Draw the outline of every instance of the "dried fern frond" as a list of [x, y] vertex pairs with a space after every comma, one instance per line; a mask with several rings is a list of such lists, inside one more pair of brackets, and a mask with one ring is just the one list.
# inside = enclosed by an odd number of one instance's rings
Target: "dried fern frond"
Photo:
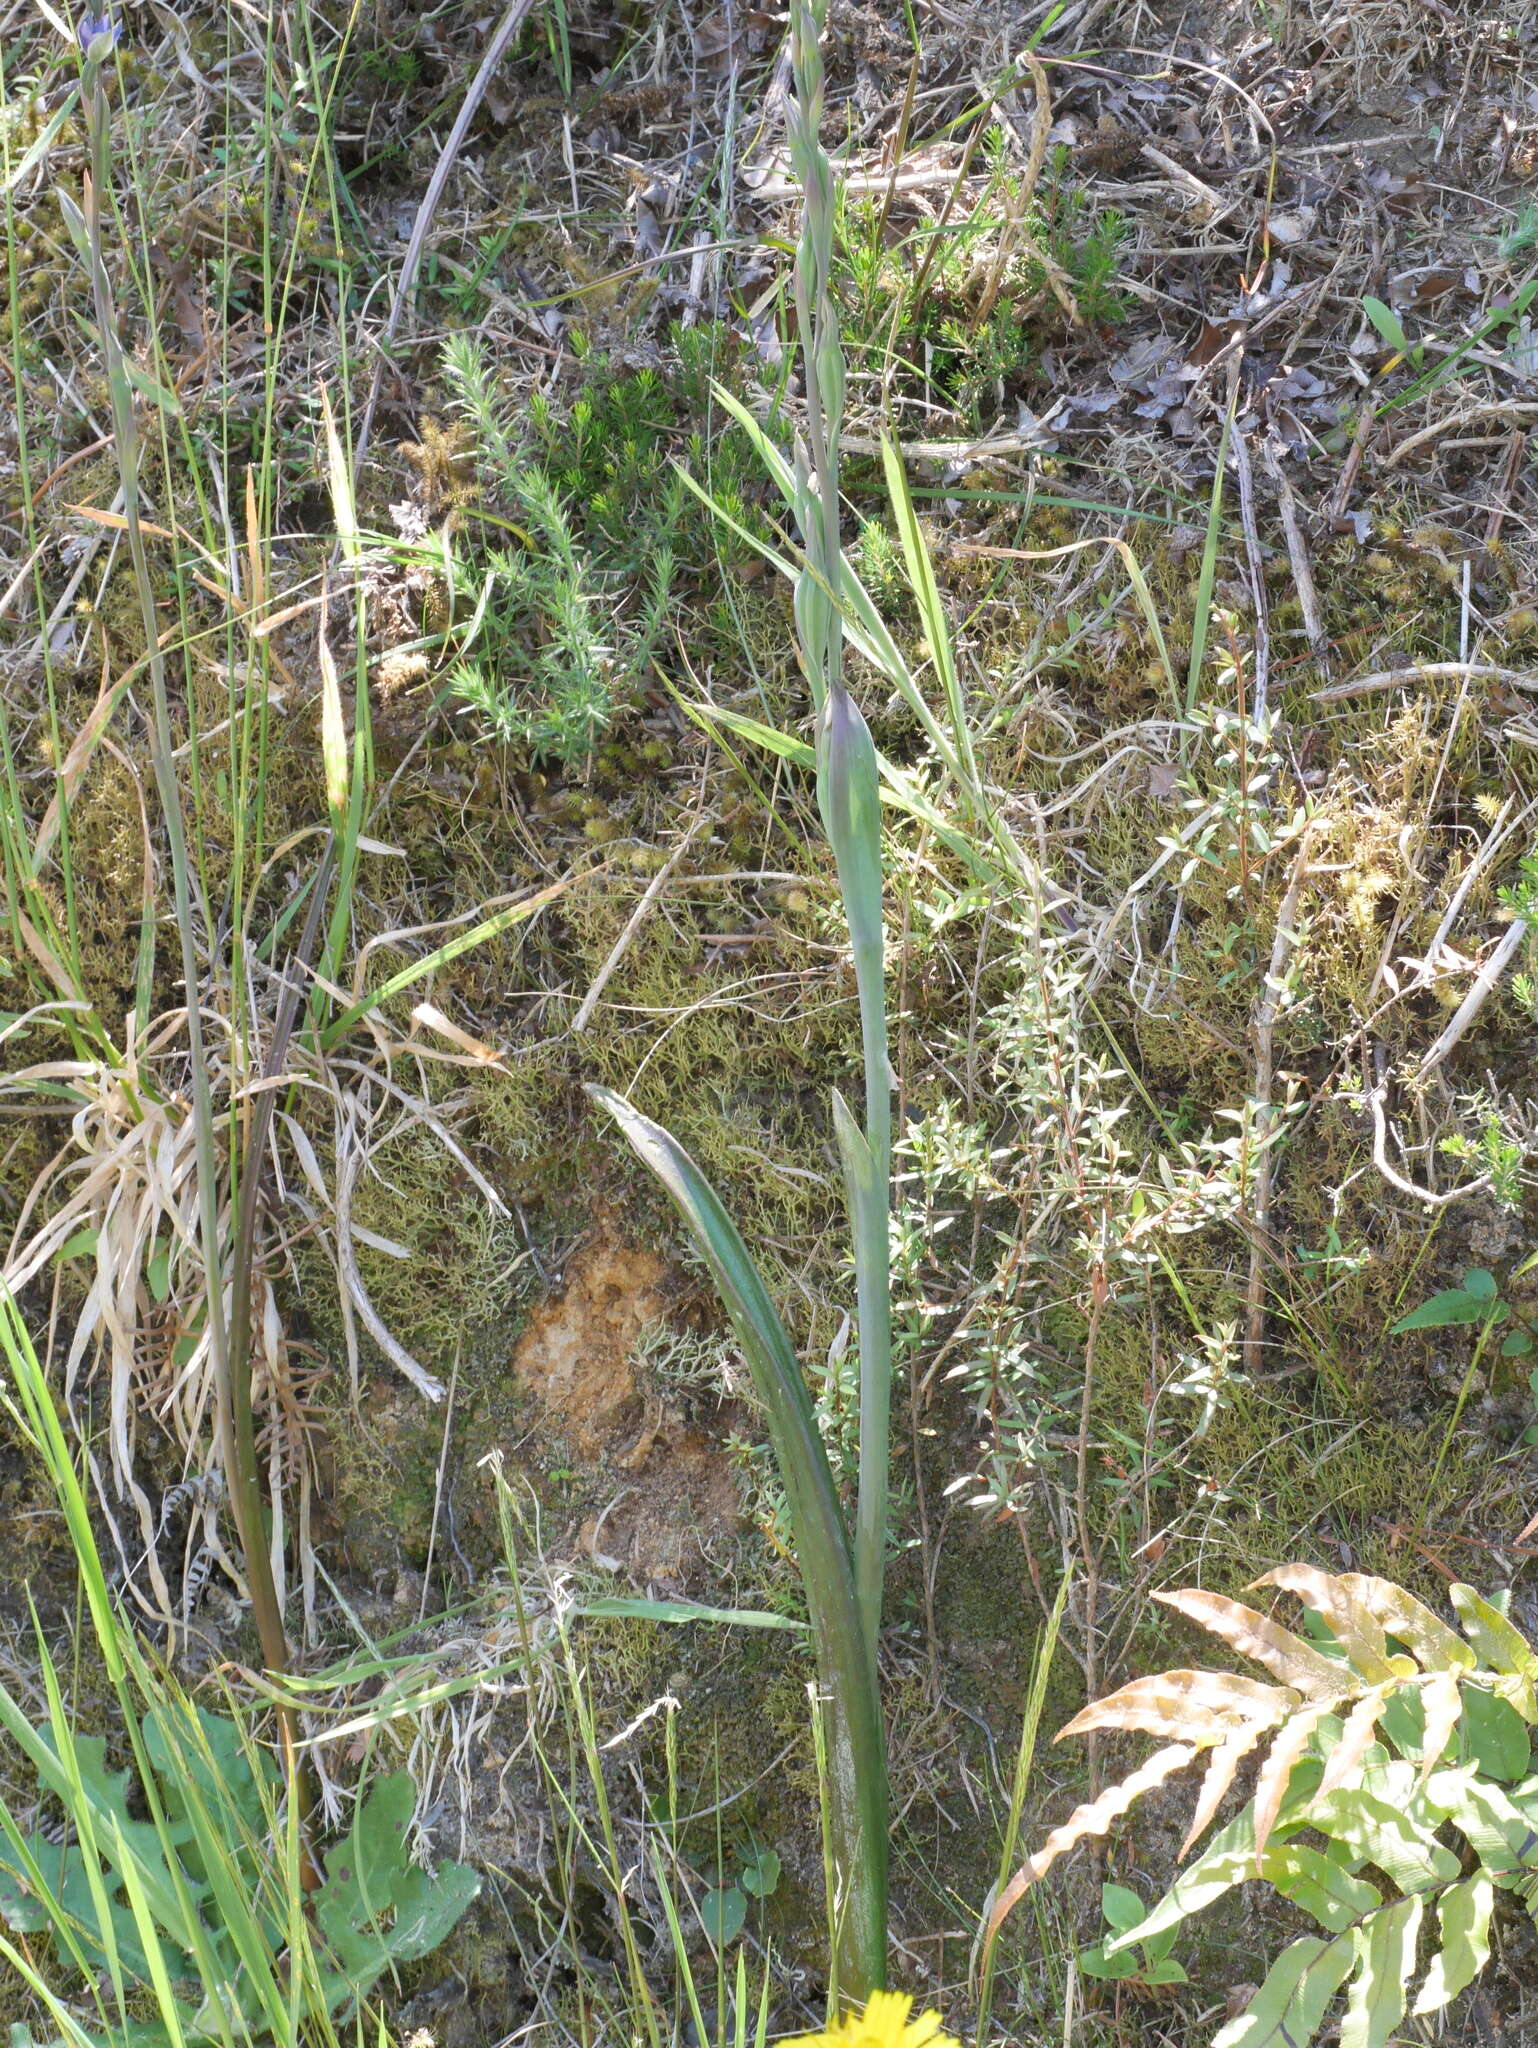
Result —
[[1216, 1594], [1195, 1590], [1156, 1593], [1154, 1597], [1216, 1634], [1238, 1652], [1272, 1671], [1280, 1680], [1311, 1699], [1329, 1700], [1339, 1696], [1344, 1678], [1340, 1665], [1282, 1626], [1241, 1603]]
[[1144, 1919], [1101, 1943], [1104, 1958], [1161, 1936], [1235, 1886], [1258, 1876], [1312, 1916], [1325, 1932], [1285, 1948], [1244, 2011], [1218, 2031], [1211, 2048], [1306, 2047], [1325, 2026], [1344, 1987], [1338, 2034], [1343, 2048], [1382, 2048], [1408, 2012], [1435, 2013], [1473, 1981], [1488, 1958], [1491, 1899], [1498, 1888], [1538, 1902], [1538, 1781], [1530, 1730], [1538, 1715], [1538, 1654], [1502, 1610], [1464, 1585], [1451, 1589], [1462, 1635], [1392, 1582], [1290, 1564], [1256, 1582], [1299, 1598], [1311, 1612], [1315, 1641], [1230, 1598], [1195, 1589], [1155, 1596], [1269, 1671], [1280, 1685], [1191, 1668], [1140, 1678], [1083, 1709], [1060, 1733], [1153, 1733], [1165, 1744], [1138, 1769], [1057, 1826], [1001, 1893], [988, 1918], [988, 1942], [1027, 1889], [1082, 1839], [1101, 1834], [1140, 1797], [1206, 1752], [1211, 1758], [1181, 1855], [1183, 1860], [1208, 1829], [1246, 1760], [1259, 1756], [1250, 1800]]

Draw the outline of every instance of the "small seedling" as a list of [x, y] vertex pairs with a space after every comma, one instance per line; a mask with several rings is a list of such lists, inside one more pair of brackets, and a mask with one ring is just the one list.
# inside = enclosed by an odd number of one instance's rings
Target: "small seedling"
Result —
[[[1425, 1503], [1430, 1502], [1459, 1425], [1480, 1364], [1496, 1331], [1513, 1316], [1512, 1306], [1502, 1299], [1494, 1276], [1485, 1269], [1467, 1269], [1458, 1287], [1439, 1292], [1391, 1326], [1390, 1334], [1401, 1334], [1415, 1330], [1473, 1325], [1478, 1330], [1475, 1344], [1425, 1494]], [[1533, 1330], [1525, 1317], [1517, 1317], [1521, 1327], [1509, 1331], [1500, 1345], [1501, 1358], [1520, 1358], [1534, 1350]], [[1535, 1262], [1530, 1258], [1518, 1272], [1526, 1272]]]
[[1083, 1974], [1102, 1981], [1133, 1982], [1154, 1987], [1187, 1983], [1187, 1971], [1169, 1955], [1178, 1933], [1175, 1925], [1113, 1954], [1107, 1954], [1108, 1943], [1136, 1928], [1148, 1917], [1142, 1898], [1128, 1888], [1108, 1882], [1102, 1887], [1101, 1906], [1108, 1933], [1100, 1941], [1079, 1953], [1078, 1964]]
[[[1391, 1335], [1419, 1330], [1467, 1325], [1480, 1326], [1482, 1339], [1515, 1314], [1509, 1303], [1502, 1299], [1496, 1279], [1486, 1269], [1467, 1269], [1457, 1287], [1437, 1293], [1391, 1326]], [[1533, 1330], [1525, 1317], [1517, 1315], [1520, 1327], [1509, 1332], [1501, 1344], [1500, 1357], [1516, 1358], [1528, 1355], [1534, 1348]], [[1527, 1272], [1538, 1259], [1537, 1254], [1518, 1271]]]
[[735, 1940], [746, 1923], [749, 1899], [765, 1901], [777, 1888], [781, 1872], [781, 1860], [775, 1850], [754, 1844], [741, 1856], [735, 1881], [708, 1891], [700, 1901], [698, 1911], [701, 1924], [709, 1940], [718, 1949]]
[[1384, 365], [1385, 372], [1396, 367], [1407, 359], [1418, 372], [1424, 362], [1424, 347], [1419, 344], [1412, 344], [1398, 315], [1383, 301], [1370, 295], [1365, 295], [1361, 301], [1364, 313], [1385, 344], [1392, 352], [1389, 362]]

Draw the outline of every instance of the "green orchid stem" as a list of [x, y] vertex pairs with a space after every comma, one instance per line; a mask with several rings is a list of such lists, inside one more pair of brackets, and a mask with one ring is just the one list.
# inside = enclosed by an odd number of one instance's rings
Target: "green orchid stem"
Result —
[[817, 785], [820, 811], [836, 863], [856, 974], [864, 1077], [864, 1126], [836, 1092], [832, 1112], [843, 1167], [855, 1266], [860, 1370], [858, 1490], [852, 1543], [802, 1371], [766, 1288], [726, 1211], [693, 1162], [666, 1132], [609, 1091], [589, 1088], [681, 1210], [732, 1319], [763, 1404], [791, 1519], [818, 1662], [822, 1711], [819, 1760], [825, 1759], [829, 1914], [834, 1933], [830, 1996], [863, 2003], [886, 1982], [889, 1799], [878, 1662], [888, 1518], [892, 1352], [890, 1281], [891, 1077], [886, 1016], [880, 771], [873, 741], [842, 677], [844, 581], [838, 468], [845, 367], [829, 282], [834, 227], [833, 170], [819, 138], [824, 79], [818, 44], [828, 0], [791, 0], [791, 41], [796, 90], [789, 112], [789, 139], [805, 200], [794, 282], [804, 377], [806, 434], [784, 476], [794, 503], [806, 559], [795, 585], [796, 626], [818, 716]]
[[[791, 0], [790, 35], [795, 91], [788, 136], [804, 199], [794, 279], [805, 399], [805, 449], [796, 451], [796, 505], [807, 565], [796, 587], [796, 619], [818, 713], [818, 799], [836, 865], [851, 941], [860, 1013], [865, 1107], [863, 1132], [840, 1094], [833, 1101], [854, 1253], [860, 1375], [858, 1481], [853, 1548], [853, 1583], [863, 1649], [861, 1676], [833, 1688], [832, 1728], [858, 1724], [875, 1746], [866, 1781], [842, 1807], [860, 1823], [853, 1835], [835, 1826], [834, 1857], [840, 1942], [839, 1992], [863, 1999], [885, 1982], [888, 1807], [878, 1661], [888, 1523], [892, 1354], [890, 1279], [891, 1086], [885, 995], [880, 773], [872, 738], [844, 683], [842, 658], [844, 586], [838, 460], [846, 370], [830, 283], [835, 221], [833, 170], [820, 136], [825, 83], [819, 41], [828, 0]], [[837, 1795], [839, 1741], [830, 1742]]]
[[819, 801], [836, 862], [851, 938], [860, 1013], [865, 1087], [865, 1128], [861, 1134], [841, 1097], [834, 1098], [835, 1122], [843, 1161], [855, 1260], [860, 1367], [860, 1442], [855, 1544], [856, 1578], [873, 1671], [881, 1616], [887, 1523], [891, 1368], [890, 1248], [891, 1096], [885, 999], [879, 770], [873, 743], [857, 708], [841, 685], [830, 692], [819, 738]]
[[[737, 1335], [766, 1419], [795, 1534], [797, 1562], [805, 1591], [826, 1714], [829, 1830], [836, 1883], [830, 1912], [839, 1933], [834, 1966], [842, 1994], [862, 2000], [884, 1983], [887, 1901], [887, 1790], [884, 1734], [869, 1635], [859, 1606], [847, 1529], [810, 1395], [788, 1336], [750, 1254], [714, 1191], [687, 1152], [663, 1129], [612, 1092], [590, 1084], [587, 1093], [612, 1117], [642, 1163], [654, 1174], [679, 1211], [710, 1271]], [[845, 1109], [840, 1126], [840, 1138], [862, 1149], [864, 1141]]]

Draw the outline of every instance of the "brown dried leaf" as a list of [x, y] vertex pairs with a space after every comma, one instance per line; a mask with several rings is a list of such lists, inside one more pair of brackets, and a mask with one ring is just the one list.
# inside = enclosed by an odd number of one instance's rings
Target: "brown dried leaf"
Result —
[[1270, 1834], [1275, 1825], [1293, 1768], [1302, 1756], [1318, 1724], [1329, 1710], [1329, 1703], [1320, 1703], [1298, 1711], [1281, 1729], [1257, 1777], [1254, 1799], [1255, 1848], [1257, 1872]]
[[775, 23], [774, 14], [759, 8], [722, 9], [714, 14], [707, 10], [694, 33], [695, 53], [703, 69], [718, 73], [726, 72], [745, 56], [761, 49], [767, 32]]
[[1125, 1780], [1102, 1793], [1097, 1800], [1079, 1806], [1061, 1826], [1051, 1832], [1042, 1846], [1013, 1877], [990, 1911], [984, 1954], [985, 1958], [1001, 1924], [1027, 1890], [1045, 1874], [1056, 1860], [1083, 1839], [1102, 1834], [1143, 1793], [1154, 1788], [1193, 1760], [1198, 1751], [1185, 1744], [1172, 1744], [1158, 1750]]
[[1405, 1589], [1389, 1581], [1363, 1575], [1354, 1580], [1363, 1602], [1389, 1633], [1406, 1643], [1424, 1667], [1430, 1670], [1471, 1670], [1477, 1661], [1474, 1652], [1455, 1631]]
[[1230, 1787], [1239, 1766], [1274, 1723], [1256, 1722], [1235, 1730], [1212, 1754], [1191, 1823], [1179, 1853], [1182, 1861], [1210, 1824]]
[[1440, 1761], [1460, 1716], [1462, 1702], [1460, 1680], [1454, 1672], [1442, 1670], [1433, 1674], [1422, 1690], [1425, 1733], [1419, 1776], [1423, 1783]]
[[1346, 1781], [1357, 1767], [1373, 1740], [1378, 1720], [1384, 1710], [1391, 1687], [1379, 1686], [1358, 1700], [1345, 1721], [1340, 1739], [1329, 1757], [1318, 1791], [1321, 1797]]
[[1236, 1674], [1199, 1670], [1174, 1670], [1136, 1680], [1085, 1708], [1059, 1732], [1059, 1738], [1105, 1728], [1154, 1734], [1208, 1748], [1226, 1739], [1238, 1724], [1274, 1725], [1284, 1711], [1299, 1704], [1296, 1690], [1273, 1687]]
[[1210, 363], [1244, 333], [1247, 322], [1234, 319], [1220, 321], [1204, 318], [1199, 336], [1188, 352], [1185, 360], [1189, 368], [1201, 368]]
[[1334, 1700], [1351, 1687], [1344, 1683], [1350, 1675], [1340, 1666], [1287, 1629], [1245, 1605], [1213, 1593], [1189, 1589], [1154, 1594], [1155, 1599], [1177, 1610], [1224, 1640], [1243, 1655], [1271, 1670], [1279, 1679], [1313, 1700]]
[[1255, 1585], [1273, 1585], [1297, 1595], [1322, 1615], [1347, 1653], [1354, 1670], [1371, 1685], [1381, 1685], [1396, 1676], [1389, 1663], [1384, 1631], [1361, 1592], [1367, 1582], [1361, 1574], [1332, 1575], [1302, 1563], [1280, 1567], [1256, 1580]]

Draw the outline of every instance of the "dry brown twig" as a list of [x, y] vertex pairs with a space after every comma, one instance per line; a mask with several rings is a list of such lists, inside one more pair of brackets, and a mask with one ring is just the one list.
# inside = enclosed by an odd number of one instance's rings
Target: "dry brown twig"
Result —
[[[1008, 198], [1005, 217], [981, 297], [972, 321], [972, 334], [976, 334], [991, 314], [999, 294], [1014, 240], [1023, 239], [1038, 262], [1043, 259], [1024, 225], [1025, 217], [1045, 159], [1051, 125], [1051, 103], [1045, 70], [1034, 54], [1028, 52], [1023, 59], [1030, 71], [1035, 97], [1035, 107], [1027, 162], [1020, 179]], [[1077, 307], [1072, 316], [1077, 319]]]
[[1253, 1186], [1252, 1211], [1253, 1230], [1246, 1296], [1246, 1328], [1243, 1351], [1245, 1373], [1252, 1376], [1260, 1370], [1264, 1328], [1264, 1287], [1274, 1175], [1274, 1148], [1271, 1142], [1274, 1074], [1274, 1029], [1280, 1010], [1288, 963], [1297, 943], [1296, 917], [1302, 888], [1307, 872], [1309, 837], [1305, 828], [1277, 917], [1271, 959], [1252, 1021], [1251, 1041], [1255, 1062], [1253, 1129], [1258, 1150]]
[[1445, 661], [1419, 664], [1373, 674], [1311, 693], [1310, 702], [1332, 703], [1424, 683], [1484, 679], [1501, 682], [1518, 689], [1538, 692], [1538, 676], [1497, 665], [1465, 661]]
[[1470, 988], [1457, 1010], [1429, 1049], [1416, 1070], [1415, 1079], [1422, 1079], [1442, 1063], [1471, 1027], [1508, 967], [1526, 940], [1529, 928], [1525, 920], [1519, 918], [1512, 921], [1487, 961], [1480, 967]]
[[1387, 1155], [1388, 1135], [1386, 1100], [1390, 1077], [1386, 1059], [1380, 1047], [1373, 1051], [1373, 1060], [1378, 1070], [1376, 1078], [1363, 1092], [1372, 1119], [1374, 1132], [1372, 1154], [1374, 1164], [1385, 1180], [1399, 1191], [1430, 1207], [1441, 1208], [1483, 1192], [1490, 1184], [1490, 1174], [1484, 1174], [1458, 1187], [1444, 1191], [1436, 1191], [1415, 1183], [1390, 1162]]
[[1295, 494], [1281, 459], [1275, 434], [1269, 432], [1262, 443], [1262, 455], [1276, 492], [1279, 515], [1304, 623], [1304, 628], [1310, 652], [1317, 663], [1328, 672], [1328, 639], [1313, 578], [1309, 554], [1299, 518]]
[[1506, 419], [1527, 420], [1538, 419], [1538, 402], [1498, 399], [1465, 407], [1427, 425], [1397, 444], [1384, 459], [1381, 466], [1384, 472], [1398, 467], [1412, 454], [1447, 433], [1484, 419]]
[[[1256, 516], [1252, 468], [1245, 429], [1236, 421], [1230, 440], [1239, 486], [1239, 505], [1252, 598], [1254, 621], [1252, 716], [1257, 723], [1264, 719], [1268, 702], [1270, 666], [1269, 618], [1264, 559]], [[1236, 356], [1234, 362], [1236, 376], [1240, 359]]]

